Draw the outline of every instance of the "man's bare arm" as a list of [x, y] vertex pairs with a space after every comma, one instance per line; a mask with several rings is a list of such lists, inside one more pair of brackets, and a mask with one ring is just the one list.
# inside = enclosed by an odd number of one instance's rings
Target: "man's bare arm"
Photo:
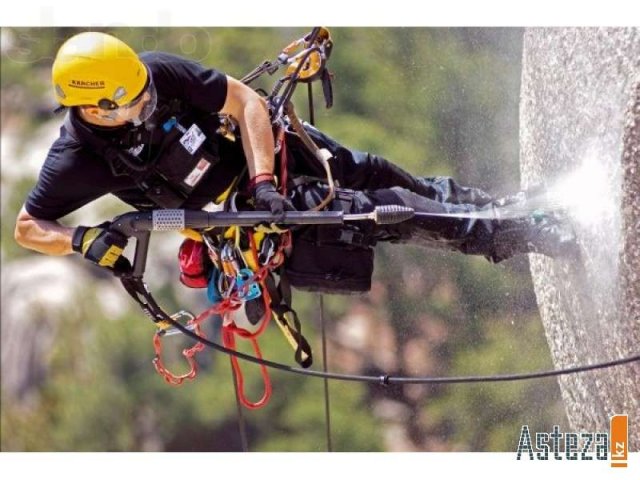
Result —
[[274, 163], [274, 140], [266, 102], [253, 90], [232, 77], [227, 77], [228, 84], [226, 101], [220, 113], [232, 115], [238, 122], [242, 138], [243, 147], [247, 161], [250, 177], [254, 177], [259, 174], [266, 173], [273, 173]]
[[73, 253], [71, 244], [74, 228], [66, 227], [55, 221], [42, 220], [31, 216], [23, 206], [17, 218], [14, 236], [17, 243], [25, 248], [33, 250], [49, 255], [67, 255]]

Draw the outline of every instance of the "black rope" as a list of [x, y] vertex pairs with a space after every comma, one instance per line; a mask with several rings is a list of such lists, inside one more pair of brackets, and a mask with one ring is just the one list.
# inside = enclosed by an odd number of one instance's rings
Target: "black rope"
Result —
[[[325, 433], [327, 445], [327, 451], [332, 453], [333, 449], [332, 444], [330, 406], [329, 385], [328, 378], [323, 378], [323, 390], [325, 413]], [[322, 359], [323, 363], [323, 372], [327, 373], [328, 369], [327, 351], [326, 332], [324, 318], [324, 302], [322, 293], [318, 293], [319, 305], [319, 314], [321, 330]], [[307, 85], [309, 123], [315, 127], [315, 111], [314, 107], [312, 83], [310, 81]]]
[[314, 126], [315, 126], [315, 112], [313, 100], [313, 94], [312, 83], [308, 83], [308, 103], [309, 119], [309, 123]]
[[[330, 400], [329, 391], [329, 379], [325, 377], [323, 381], [325, 416], [325, 432], [328, 452], [333, 452], [331, 429]], [[324, 374], [328, 372], [327, 346], [326, 337], [326, 331], [324, 317], [324, 298], [321, 292], [318, 294], [319, 302], [319, 312], [321, 331], [322, 357]], [[309, 123], [315, 127], [315, 112], [313, 96], [312, 82], [307, 83]], [[316, 36], [318, 32], [314, 30]]]
[[[332, 453], [333, 449], [332, 445], [331, 426], [330, 408], [329, 385], [329, 381], [326, 377], [323, 379], [324, 385], [325, 417], [326, 436], [327, 444], [327, 451]], [[327, 345], [326, 338], [326, 331], [324, 317], [324, 298], [322, 294], [319, 294], [319, 311], [322, 339], [323, 372], [328, 373]]]

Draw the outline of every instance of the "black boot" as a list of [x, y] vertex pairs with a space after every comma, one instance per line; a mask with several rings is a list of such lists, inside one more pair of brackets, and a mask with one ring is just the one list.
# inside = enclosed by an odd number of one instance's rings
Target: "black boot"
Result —
[[523, 218], [501, 220], [496, 226], [493, 236], [494, 253], [489, 256], [490, 260], [496, 263], [518, 254], [533, 253], [542, 254], [554, 258], [579, 259], [580, 252], [576, 239], [575, 231], [567, 218], [563, 215], [556, 212], [547, 213], [541, 212], [536, 212]]

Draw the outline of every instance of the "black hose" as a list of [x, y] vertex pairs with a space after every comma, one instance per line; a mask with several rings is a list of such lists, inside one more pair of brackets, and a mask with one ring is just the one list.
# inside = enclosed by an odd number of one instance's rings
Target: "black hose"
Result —
[[565, 375], [607, 368], [640, 361], [640, 353], [624, 358], [588, 365], [543, 371], [511, 374], [502, 374], [483, 376], [431, 377], [411, 377], [393, 376], [388, 374], [370, 375], [356, 375], [307, 370], [259, 358], [229, 349], [196, 334], [165, 314], [165, 320], [189, 337], [209, 347], [221, 352], [232, 355], [244, 360], [278, 370], [307, 376], [346, 381], [373, 383], [379, 383], [383, 385], [400, 384], [437, 384], [470, 383], [482, 383], [527, 380]]

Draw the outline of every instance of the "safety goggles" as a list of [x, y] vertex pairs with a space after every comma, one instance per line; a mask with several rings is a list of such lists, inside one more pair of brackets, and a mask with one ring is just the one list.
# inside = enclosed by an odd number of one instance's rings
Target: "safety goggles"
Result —
[[129, 122], [138, 125], [149, 119], [154, 112], [157, 106], [157, 91], [150, 72], [149, 72], [146, 86], [132, 101], [125, 105], [119, 106], [113, 101], [108, 99], [101, 99], [98, 103], [98, 107], [109, 112], [109, 117], [114, 120], [120, 120]]

